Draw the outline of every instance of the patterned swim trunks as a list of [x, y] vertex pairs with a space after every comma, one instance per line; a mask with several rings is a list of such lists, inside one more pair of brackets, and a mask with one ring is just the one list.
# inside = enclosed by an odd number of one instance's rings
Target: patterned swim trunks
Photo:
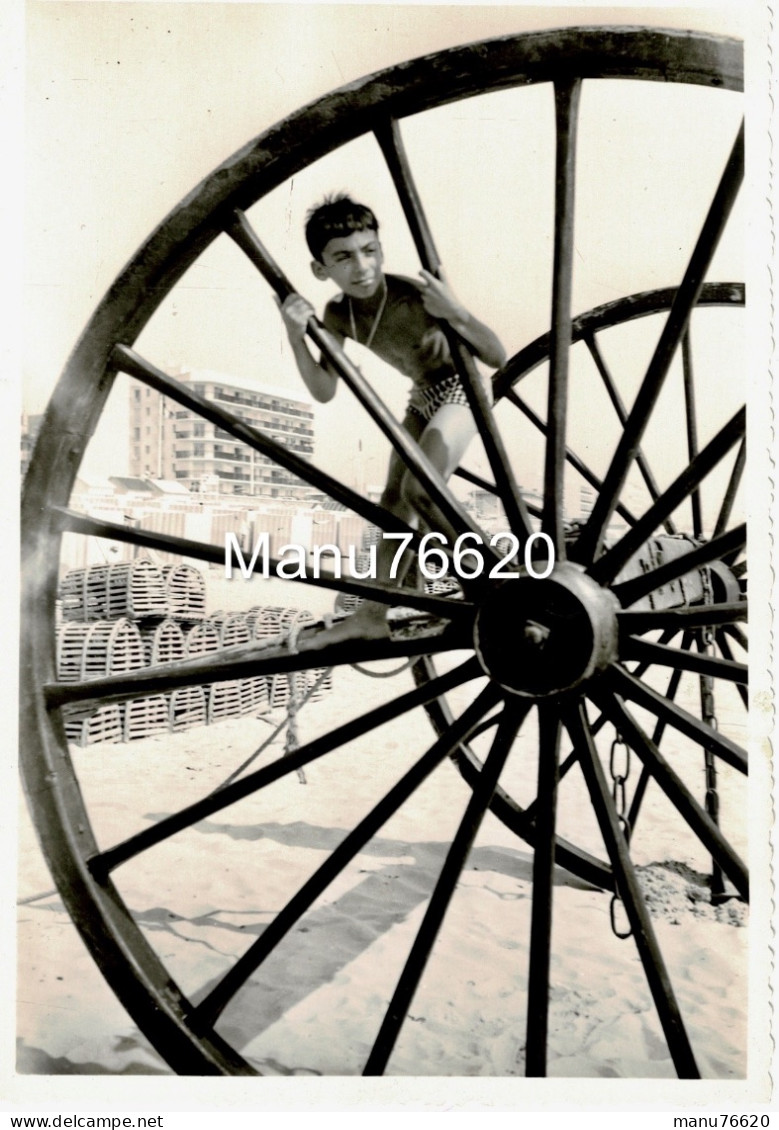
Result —
[[429, 423], [439, 408], [449, 404], [460, 405], [468, 407], [467, 395], [458, 375], [452, 374], [426, 388], [414, 388], [408, 404], [408, 410]]

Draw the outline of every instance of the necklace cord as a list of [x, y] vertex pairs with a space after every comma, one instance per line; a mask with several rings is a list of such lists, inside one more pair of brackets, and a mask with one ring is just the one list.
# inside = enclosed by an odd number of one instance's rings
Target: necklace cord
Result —
[[365, 342], [360, 343], [357, 333], [353, 307], [351, 296], [347, 296], [349, 309], [350, 323], [353, 338], [358, 344], [364, 344], [365, 348], [369, 349], [373, 341], [384, 311], [386, 305], [388, 294], [388, 287], [385, 279], [382, 298], [372, 323]]

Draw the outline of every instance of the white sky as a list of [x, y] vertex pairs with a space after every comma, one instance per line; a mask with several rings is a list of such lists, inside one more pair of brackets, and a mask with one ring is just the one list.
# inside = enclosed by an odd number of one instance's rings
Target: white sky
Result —
[[[478, 6], [31, 2], [27, 11], [24, 324], [24, 405], [40, 411], [82, 328], [112, 280], [159, 221], [209, 171], [255, 135], [312, 99], [355, 77], [429, 51], [492, 35], [578, 23], [622, 23], [686, 27], [742, 36], [750, 6], [732, 3], [703, 7]], [[613, 82], [585, 85], [581, 111], [574, 290], [575, 312], [635, 291], [678, 282], [744, 110], [737, 95], [678, 85]], [[548, 328], [551, 277], [553, 124], [551, 90], [541, 86], [469, 100], [405, 122], [402, 132], [450, 282], [466, 303], [497, 330], [511, 353]], [[141, 352], [164, 368], [180, 364], [221, 370], [245, 384], [260, 379], [302, 391], [270, 293], [226, 236], [211, 246], [162, 306], [138, 341]], [[301, 232], [308, 205], [332, 189], [349, 189], [380, 214], [387, 269], [414, 275], [419, 266], [374, 141], [363, 138], [321, 161], [251, 210], [258, 231], [298, 286], [320, 309], [329, 292], [312, 278]], [[317, 461], [347, 478], [380, 482], [387, 450], [371, 426], [352, 416], [345, 389], [331, 407], [317, 408]], [[83, 466], [94, 473], [119, 473], [127, 467], [123, 388], [119, 383]], [[710, 277], [743, 279], [743, 210], [741, 202]], [[355, 353], [395, 411], [402, 414], [408, 384]], [[643, 341], [614, 357], [619, 379], [633, 388], [632, 353], [652, 347]], [[602, 464], [614, 442], [584, 438], [587, 457]], [[735, 363], [731, 359], [713, 379], [727, 396]], [[593, 403], [582, 388], [575, 418], [585, 425]], [[707, 333], [703, 349], [722, 358], [725, 347]], [[534, 456], [522, 479], [534, 485], [540, 471]]]

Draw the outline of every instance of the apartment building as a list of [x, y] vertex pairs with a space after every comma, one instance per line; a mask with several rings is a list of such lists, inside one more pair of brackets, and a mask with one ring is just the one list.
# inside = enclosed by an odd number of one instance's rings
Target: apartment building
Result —
[[[212, 490], [217, 485], [219, 493], [277, 498], [304, 497], [311, 492], [307, 485], [269, 459], [245, 445], [221, 428], [139, 382], [132, 381], [130, 391], [129, 433], [130, 447], [130, 476], [177, 480], [193, 491]], [[208, 400], [232, 413], [307, 459], [313, 454], [314, 440], [313, 413], [311, 401], [270, 385], [261, 385], [248, 389], [234, 385], [227, 376], [208, 370], [192, 370], [175, 374], [177, 379]]]

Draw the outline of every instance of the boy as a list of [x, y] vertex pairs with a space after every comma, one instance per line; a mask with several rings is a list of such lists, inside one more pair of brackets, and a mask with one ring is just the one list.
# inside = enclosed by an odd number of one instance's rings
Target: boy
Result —
[[[443, 331], [437, 320], [446, 320], [478, 359], [494, 369], [503, 366], [506, 356], [498, 337], [460, 304], [445, 283], [423, 269], [420, 281], [384, 273], [378, 220], [370, 209], [343, 195], [331, 197], [308, 213], [305, 232], [315, 278], [335, 281], [342, 293], [327, 304], [322, 324], [340, 346], [348, 336], [372, 351], [412, 381], [412, 390], [403, 424], [445, 481], [452, 475], [475, 433], [475, 425]], [[324, 358], [317, 362], [310, 352], [305, 337], [306, 325], [315, 310], [298, 294], [288, 296], [281, 309], [296, 363], [312, 397], [324, 403], [335, 395], [338, 377]], [[381, 504], [410, 525], [417, 527], [420, 515], [430, 527], [447, 531], [447, 524], [393, 449]], [[327, 642], [348, 638], [379, 638], [389, 634], [386, 605], [366, 601], [349, 618], [326, 632]], [[381, 540], [377, 554], [377, 579], [387, 581], [397, 542]]]

